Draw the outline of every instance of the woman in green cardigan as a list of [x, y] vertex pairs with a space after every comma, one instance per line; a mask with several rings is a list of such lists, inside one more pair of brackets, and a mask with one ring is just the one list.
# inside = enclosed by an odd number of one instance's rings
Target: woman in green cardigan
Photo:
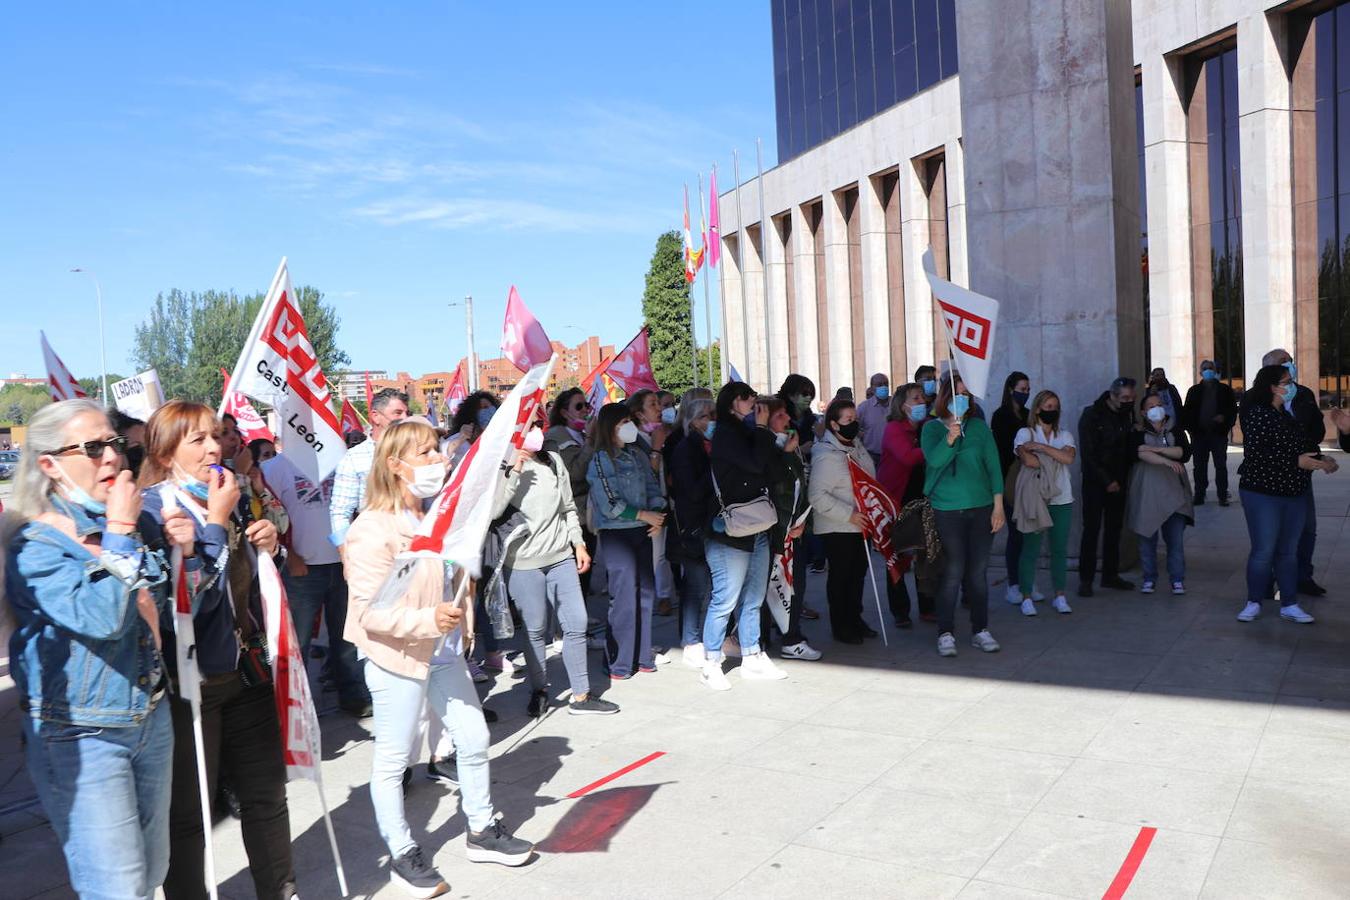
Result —
[[938, 653], [942, 656], [955, 656], [954, 619], [958, 595], [962, 589], [971, 613], [972, 645], [985, 652], [996, 652], [1000, 647], [988, 629], [988, 588], [986, 576], [994, 536], [1004, 525], [1002, 468], [991, 430], [983, 420], [969, 416], [972, 401], [958, 372], [941, 379], [933, 417], [924, 427], [920, 437], [926, 463], [925, 492], [932, 504], [945, 560], [938, 602]]

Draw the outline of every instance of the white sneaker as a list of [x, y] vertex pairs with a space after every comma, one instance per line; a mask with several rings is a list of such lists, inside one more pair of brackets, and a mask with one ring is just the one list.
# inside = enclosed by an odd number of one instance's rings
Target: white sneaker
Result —
[[701, 643], [697, 643], [684, 646], [682, 652], [682, 662], [688, 667], [701, 670], [706, 662], [706, 654]]
[[972, 636], [972, 646], [984, 652], [989, 653], [1000, 651], [1000, 646], [989, 631], [985, 629]]
[[949, 657], [953, 657], [957, 655], [956, 643], [954, 637], [951, 633], [944, 633], [938, 636], [937, 647], [938, 656]]
[[727, 637], [722, 646], [722, 652], [725, 657], [732, 658], [738, 658], [742, 656], [741, 648], [737, 640], [731, 637]]
[[657, 667], [670, 665], [673, 661], [670, 648], [659, 649], [653, 647], [654, 657], [654, 661]]
[[1180, 581], [1174, 581], [1172, 584], [1172, 594], [1177, 596], [1184, 595], [1186, 592], [1184, 582]]
[[1053, 607], [1059, 614], [1071, 614], [1072, 610], [1064, 595], [1057, 595], [1052, 602]]
[[821, 659], [823, 654], [811, 646], [806, 640], [782, 647], [780, 654], [781, 658], [808, 661], [815, 661]]
[[1140, 592], [1143, 594], [1151, 594], [1155, 592], [1155, 582], [1151, 580], [1145, 580], [1141, 583]]
[[1315, 622], [1314, 617], [1302, 610], [1299, 604], [1295, 604], [1281, 608], [1280, 617], [1289, 620], [1302, 624], [1311, 624]]
[[1035, 607], [1034, 602], [1030, 597], [1021, 600], [1021, 613], [1025, 616], [1036, 616], [1038, 613]]
[[1238, 621], [1249, 622], [1253, 621], [1259, 617], [1262, 609], [1261, 604], [1249, 601], [1245, 605], [1243, 609], [1237, 616]]
[[741, 678], [748, 680], [783, 680], [787, 678], [787, 673], [777, 667], [765, 653], [760, 652], [744, 656], [740, 668]]
[[1040, 602], [1044, 601], [1045, 597], [1043, 593], [1033, 585], [1032, 599], [1036, 602]]
[[1009, 584], [1006, 589], [1005, 599], [1011, 605], [1020, 605], [1022, 602], [1022, 594], [1019, 586], [1013, 584]]
[[720, 662], [705, 661], [702, 670], [701, 680], [710, 688], [717, 691], [730, 691], [731, 685], [722, 669]]

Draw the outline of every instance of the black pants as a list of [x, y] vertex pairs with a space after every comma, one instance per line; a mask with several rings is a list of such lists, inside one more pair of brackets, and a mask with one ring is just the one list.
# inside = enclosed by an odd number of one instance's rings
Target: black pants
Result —
[[1126, 505], [1126, 495], [1123, 489], [1114, 493], [1108, 493], [1103, 485], [1084, 481], [1082, 507], [1083, 523], [1079, 563], [1080, 583], [1088, 587], [1093, 583], [1097, 570], [1099, 535], [1103, 543], [1101, 554], [1101, 572], [1103, 580], [1119, 577], [1119, 547]]
[[820, 536], [825, 546], [825, 553], [829, 566], [827, 576], [827, 595], [832, 633], [837, 637], [855, 637], [861, 634], [862, 593], [867, 572], [867, 550], [864, 537], [859, 533], [828, 533]]
[[[238, 796], [241, 810], [241, 832], [258, 900], [288, 900], [295, 891], [285, 770], [273, 686], [245, 688], [236, 676], [223, 684], [202, 685], [202, 718], [209, 796], [214, 798], [219, 775], [224, 774]], [[173, 782], [170, 810], [170, 865], [163, 888], [167, 900], [203, 900], [209, 896], [205, 886], [204, 847], [191, 708], [187, 702], [173, 697], [171, 704], [174, 731]]]
[[1193, 444], [1193, 474], [1195, 496], [1205, 497], [1209, 482], [1209, 465], [1212, 458], [1214, 466], [1216, 491], [1220, 499], [1226, 499], [1229, 494], [1228, 472], [1226, 465], [1226, 452], [1228, 445], [1228, 439], [1226, 434], [1218, 435], [1200, 435], [1195, 438]]
[[[912, 599], [906, 583], [903, 577], [897, 582], [892, 582], [887, 578], [887, 589], [889, 609], [896, 623], [900, 624], [910, 622], [911, 618]], [[933, 596], [920, 589], [917, 593], [918, 608], [920, 616], [933, 615], [935, 611], [935, 600]]]
[[[583, 540], [589, 556], [594, 560], [597, 552], [598, 540], [595, 533], [583, 527]], [[591, 590], [591, 574], [593, 566], [579, 576], [582, 590], [583, 598], [589, 597]]]
[[961, 510], [934, 510], [936, 523], [943, 549], [943, 577], [938, 599], [938, 633], [954, 633], [954, 620], [958, 597], [963, 594], [970, 611], [972, 634], [985, 630], [988, 623], [988, 570], [993, 538], [990, 526], [993, 509], [991, 505]]

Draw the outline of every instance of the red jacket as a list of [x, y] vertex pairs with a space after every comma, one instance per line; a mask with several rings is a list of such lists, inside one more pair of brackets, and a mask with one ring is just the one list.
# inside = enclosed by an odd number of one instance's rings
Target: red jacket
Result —
[[923, 463], [924, 459], [920, 445], [918, 426], [908, 419], [903, 421], [887, 421], [883, 437], [881, 460], [877, 475], [881, 484], [898, 507], [902, 504], [911, 475], [915, 468]]

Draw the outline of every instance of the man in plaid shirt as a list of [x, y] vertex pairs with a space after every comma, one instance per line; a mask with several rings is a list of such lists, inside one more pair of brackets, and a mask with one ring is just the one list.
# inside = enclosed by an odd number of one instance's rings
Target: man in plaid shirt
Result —
[[349, 450], [337, 466], [330, 507], [330, 518], [332, 530], [331, 541], [339, 546], [344, 542], [347, 529], [364, 506], [364, 496], [367, 479], [372, 466], [376, 444], [387, 425], [408, 417], [408, 396], [394, 388], [385, 388], [374, 395], [369, 412], [371, 431], [370, 439]]

